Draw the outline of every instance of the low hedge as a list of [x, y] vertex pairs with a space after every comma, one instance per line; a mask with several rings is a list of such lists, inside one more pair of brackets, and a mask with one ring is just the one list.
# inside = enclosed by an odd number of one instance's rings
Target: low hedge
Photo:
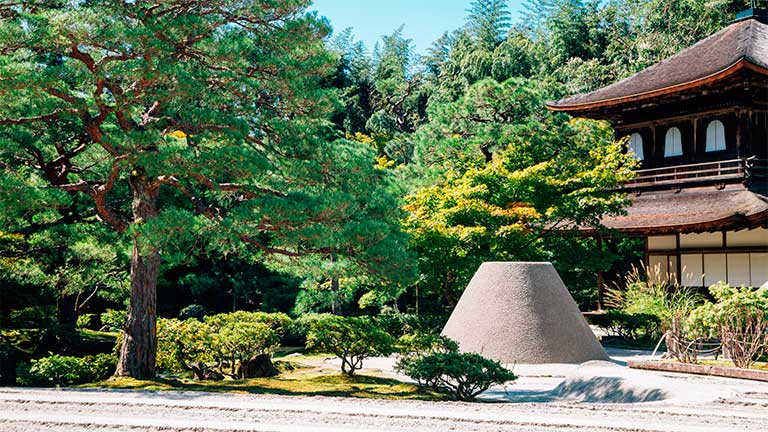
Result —
[[98, 381], [108, 378], [115, 370], [118, 361], [115, 356], [108, 354], [100, 354], [92, 356], [78, 357], [55, 355], [32, 360], [28, 363], [20, 363], [16, 369], [17, 383], [23, 386], [56, 387], [61, 386], [68, 386]]

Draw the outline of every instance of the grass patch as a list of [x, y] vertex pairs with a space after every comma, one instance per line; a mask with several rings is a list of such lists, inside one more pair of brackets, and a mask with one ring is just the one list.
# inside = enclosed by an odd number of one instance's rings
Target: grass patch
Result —
[[221, 393], [258, 394], [290, 395], [295, 396], [323, 396], [383, 399], [446, 400], [444, 395], [410, 384], [393, 379], [362, 375], [348, 376], [333, 371], [310, 367], [300, 364], [292, 364], [293, 370], [287, 370], [276, 377], [244, 380], [204, 381], [196, 381], [188, 378], [176, 377], [158, 378], [151, 380], [138, 380], [120, 377], [114, 377], [104, 381], [78, 386], [82, 388], [96, 388], [164, 391], [197, 391]]
[[118, 332], [103, 332], [94, 330], [86, 329], [78, 329], [78, 332], [81, 338], [92, 340], [109, 341], [115, 343], [117, 338], [119, 334]]

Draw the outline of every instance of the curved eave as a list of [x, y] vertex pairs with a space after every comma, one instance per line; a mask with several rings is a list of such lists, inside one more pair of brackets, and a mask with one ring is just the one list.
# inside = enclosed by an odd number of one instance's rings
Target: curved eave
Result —
[[[747, 229], [752, 229], [760, 227], [768, 228], [768, 211], [748, 216], [741, 214], [735, 214], [725, 218], [711, 221], [672, 226], [653, 226], [637, 227], [615, 228], [607, 227], [607, 229], [617, 231], [630, 236], [637, 235], [645, 236], [650, 235], [688, 234]], [[594, 233], [598, 230], [592, 229], [587, 229], [582, 232], [589, 233]]]
[[611, 107], [627, 103], [641, 101], [654, 98], [665, 95], [677, 93], [705, 86], [718, 81], [725, 79], [738, 73], [744, 69], [748, 69], [759, 73], [768, 75], [768, 68], [752, 63], [747, 58], [742, 58], [726, 68], [720, 71], [696, 80], [646, 92], [631, 95], [612, 98], [591, 102], [565, 105], [561, 105], [551, 102], [546, 103], [548, 109], [559, 112], [578, 112]]

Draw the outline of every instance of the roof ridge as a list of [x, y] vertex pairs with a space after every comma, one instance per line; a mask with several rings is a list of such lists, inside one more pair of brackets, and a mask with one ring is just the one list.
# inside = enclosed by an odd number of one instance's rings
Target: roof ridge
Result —
[[[753, 23], [758, 22], [754, 19], [750, 19], [745, 21], [749, 23], [749, 26], [746, 32], [745, 42], [744, 40], [745, 47], [743, 48], [744, 54], [743, 58], [747, 58], [747, 59], [751, 58], [753, 45], [751, 41], [756, 31]], [[742, 41], [739, 42], [742, 43]]]
[[[726, 26], [691, 45], [664, 59], [636, 73], [603, 88], [608, 88], [621, 83], [627, 80], [629, 80], [646, 72], [650, 73], [661, 66], [673, 61], [687, 53], [689, 51], [717, 36], [719, 36], [729, 30], [734, 31], [735, 27], [747, 21], [744, 21]], [[598, 89], [592, 92], [584, 93], [587, 94], [594, 93]], [[744, 59], [744, 54], [740, 57]]]
[[552, 109], [568, 111], [567, 107], [573, 107], [610, 101], [631, 97], [645, 97], [659, 91], [667, 91], [688, 83], [692, 83], [724, 73], [742, 62], [747, 62], [763, 68], [768, 68], [768, 26], [756, 20], [750, 19], [732, 23], [674, 54], [621, 80], [592, 91], [569, 96], [560, 100], [546, 103]]
[[[749, 19], [750, 23], [750, 32], [749, 36], [750, 40], [746, 54], [747, 57], [750, 61], [759, 63], [765, 67], [764, 61], [760, 61], [758, 53], [760, 49], [766, 50], [768, 47], [768, 37], [764, 37], [768, 34], [768, 24], [756, 19]], [[762, 37], [763, 44], [761, 44], [761, 35]]]

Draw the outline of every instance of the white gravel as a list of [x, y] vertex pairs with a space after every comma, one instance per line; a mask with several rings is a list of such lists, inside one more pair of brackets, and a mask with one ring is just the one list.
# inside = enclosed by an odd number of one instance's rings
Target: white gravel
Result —
[[[482, 397], [488, 401], [504, 401], [508, 403], [476, 403], [368, 400], [360, 399], [168, 392], [0, 388], [0, 432], [68, 431], [285, 431], [494, 431], [533, 432], [610, 431], [749, 432], [768, 431], [768, 384], [738, 380], [630, 370], [620, 365], [626, 358], [647, 353], [609, 350], [616, 363], [592, 362], [581, 365], [521, 365], [514, 369], [522, 377], [512, 385], [492, 389]], [[366, 365], [378, 372], [391, 373], [392, 359], [374, 359]]]

